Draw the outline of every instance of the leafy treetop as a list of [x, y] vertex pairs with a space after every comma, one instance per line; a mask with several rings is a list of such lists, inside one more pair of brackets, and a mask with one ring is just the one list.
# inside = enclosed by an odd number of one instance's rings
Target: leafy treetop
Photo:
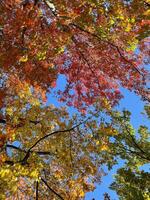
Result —
[[[133, 53], [139, 41], [148, 36], [148, 13], [149, 3], [143, 0], [137, 1], [123, 1], [119, 0], [99, 1], [63, 1], [55, 0], [51, 2], [47, 0], [42, 0], [36, 1], [28, 0], [24, 1], [20, 0], [16, 0], [10, 1], [6, 0], [1, 2], [0, 6], [1, 18], [0, 16], [1, 24], [1, 42], [0, 46], [1, 50], [0, 57], [1, 73], [9, 76], [15, 73], [22, 80], [26, 81], [39, 89], [41, 87], [46, 92], [56, 85], [56, 81], [59, 74], [63, 74], [66, 76], [67, 84], [64, 91], [59, 91], [62, 101], [67, 101], [68, 105], [72, 105], [79, 108], [84, 108], [85, 105], [90, 105], [100, 99], [107, 98], [114, 106], [122, 96], [119, 87], [122, 86], [127, 88], [147, 97], [147, 92], [145, 88], [146, 76], [146, 72], [142, 66], [144, 59], [144, 53], [138, 56]], [[1, 97], [4, 97], [4, 91], [1, 91]], [[141, 45], [141, 53], [144, 48]]]

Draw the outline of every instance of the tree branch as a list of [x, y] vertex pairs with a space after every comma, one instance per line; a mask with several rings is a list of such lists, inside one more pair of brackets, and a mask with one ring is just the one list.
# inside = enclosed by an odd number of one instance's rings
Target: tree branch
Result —
[[145, 1], [143, 1], [146, 6], [149, 7], [150, 7], [150, 3], [149, 3]]
[[[51, 133], [44, 136], [39, 139], [30, 147], [26, 153], [26, 154], [22, 161], [19, 162], [22, 162], [24, 164], [26, 164], [28, 159], [30, 155], [31, 152], [32, 154], [32, 151], [31, 151], [38, 143], [51, 136], [54, 135], [61, 133], [64, 133], [72, 131], [77, 128], [81, 125], [87, 122], [87, 121], [94, 115], [90, 116], [83, 121], [82, 121], [78, 124], [74, 126], [69, 129], [63, 130], [59, 130], [52, 132]], [[100, 111], [98, 111], [94, 114], [96, 114]]]
[[42, 137], [38, 140], [29, 148], [28, 152], [31, 152], [31, 148], [32, 150], [38, 143], [47, 138], [53, 135], [55, 135], [61, 133], [69, 132], [75, 129], [77, 127], [75, 126], [69, 129], [63, 130], [61, 130], [55, 131]]
[[[41, 122], [39, 121], [29, 120], [29, 122], [35, 125]], [[8, 122], [4, 119], [0, 119], [0, 123], [5, 124]], [[22, 125], [24, 124], [20, 124], [23, 123], [25, 119], [20, 118], [20, 120], [19, 118], [20, 122], [18, 125]], [[16, 126], [17, 126], [17, 125], [16, 125]]]
[[4, 119], [0, 119], [0, 123], [2, 124], [6, 124], [6, 120]]
[[[147, 155], [145, 151], [140, 147], [134, 138], [131, 134], [128, 128], [126, 126], [126, 129], [129, 135], [133, 142], [136, 148], [137, 147], [140, 151], [140, 152], [146, 155]], [[150, 161], [150, 158], [148, 158], [149, 159]]]
[[42, 177], [41, 179], [43, 182], [51, 192], [52, 192], [58, 197], [62, 200], [64, 200], [64, 198], [50, 187], [47, 183]]
[[96, 34], [84, 29], [84, 28], [81, 27], [74, 23], [70, 23], [69, 26], [72, 26], [78, 29], [83, 32], [84, 32], [94, 37], [103, 42], [107, 43], [116, 49], [122, 59], [126, 62], [133, 66], [134, 70], [138, 72], [138, 73], [144, 77], [144, 75], [139, 71], [135, 65], [123, 56], [118, 46], [106, 40], [104, 40], [99, 36]]
[[26, 164], [28, 159], [30, 155], [31, 152], [32, 154], [32, 151], [31, 151], [38, 143], [47, 138], [53, 135], [61, 133], [69, 132], [73, 130], [78, 126], [80, 125], [81, 124], [77, 125], [69, 129], [63, 130], [61, 130], [55, 131], [42, 137], [38, 140], [30, 147], [26, 153], [26, 154], [22, 161], [20, 161], [24, 164]]
[[146, 157], [141, 154], [141, 152], [134, 151], [125, 147], [122, 143], [120, 144], [116, 144], [122, 149], [123, 149], [128, 153], [130, 153], [136, 155], [136, 156], [148, 161], [150, 161], [150, 158]]
[[70, 134], [70, 139], [69, 144], [70, 142], [69, 146], [70, 150], [70, 158], [71, 164], [71, 168], [73, 168], [73, 162], [72, 149], [72, 137], [71, 132], [69, 132]]
[[38, 181], [36, 181], [36, 200], [38, 200]]
[[[13, 146], [15, 145], [7, 144], [6, 147], [8, 148], [12, 148], [17, 150], [21, 152], [27, 153], [27, 150], [22, 149], [19, 147]], [[35, 153], [39, 155], [52, 155], [52, 153], [48, 151], [31, 151], [31, 153]]]
[[[67, 25], [66, 24], [65, 26], [68, 26], [69, 29], [70, 26], [74, 27], [79, 30], [88, 34], [88, 35], [92, 35], [91, 36], [96, 38], [100, 41], [101, 41], [110, 45], [116, 49], [120, 56], [123, 60], [131, 65], [135, 71], [139, 73], [143, 78], [144, 76], [140, 71], [133, 63], [123, 56], [118, 46], [107, 40], [102, 39], [100, 36], [95, 33], [93, 33], [87, 30], [72, 22]], [[56, 12], [52, 10], [47, 1], [48, 0], [44, 0], [45, 4], [48, 6], [51, 11], [53, 15], [56, 19], [57, 20], [60, 22], [59, 18], [64, 18], [64, 16], [61, 16], [57, 15], [57, 13]], [[64, 26], [64, 25], [61, 25], [63, 26]]]
[[[125, 128], [133, 143], [136, 148], [143, 154], [144, 154], [144, 157], [145, 159], [150, 160], [150, 159], [149, 155], [148, 157], [147, 154], [138, 144], [130, 132], [130, 131], [127, 126], [126, 126], [123, 124], [122, 124]], [[128, 137], [127, 139], [130, 141]], [[139, 155], [142, 157], [143, 157], [143, 156]]]
[[101, 90], [101, 88], [98, 80], [94, 71], [91, 67], [88, 61], [84, 55], [80, 50], [78, 47], [77, 43], [77, 39], [76, 41], [75, 37], [72, 37], [72, 41], [73, 41], [77, 50], [77, 52], [81, 58], [88, 67], [91, 72], [95, 78], [95, 80], [97, 83], [99, 90]]

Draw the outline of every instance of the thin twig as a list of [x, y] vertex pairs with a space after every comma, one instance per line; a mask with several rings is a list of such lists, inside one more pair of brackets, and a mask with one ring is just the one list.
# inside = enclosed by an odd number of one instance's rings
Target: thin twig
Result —
[[88, 67], [91, 72], [95, 78], [96, 81], [98, 85], [99, 90], [101, 90], [101, 88], [98, 80], [95, 73], [91, 67], [88, 61], [84, 55], [80, 50], [77, 45], [77, 41], [74, 36], [73, 38], [72, 36], [72, 41], [73, 41], [77, 50], [77, 52], [81, 58], [82, 60], [83, 58], [83, 60]]
[[[137, 147], [140, 151], [140, 152], [144, 154], [145, 155], [147, 155], [145, 151], [141, 148], [135, 140], [134, 138], [127, 127], [125, 127], [127, 132], [128, 132], [128, 134], [132, 140], [136, 148]], [[150, 158], [148, 158], [149, 159], [150, 161]]]
[[140, 155], [141, 152], [134, 151], [130, 149], [126, 148], [125, 147], [122, 143], [120, 144], [116, 144], [122, 149], [123, 149], [127, 152], [135, 155], [145, 160], [150, 161], [150, 159], [149, 158], [144, 156], [141, 154]]
[[62, 200], [64, 200], [64, 198], [50, 187], [46, 181], [42, 178], [41, 179], [43, 182], [51, 192], [52, 192], [58, 197]]
[[69, 140], [70, 144], [69, 143], [70, 151], [70, 158], [71, 164], [71, 168], [73, 168], [73, 162], [72, 149], [72, 139], [71, 130], [70, 132], [70, 142]]

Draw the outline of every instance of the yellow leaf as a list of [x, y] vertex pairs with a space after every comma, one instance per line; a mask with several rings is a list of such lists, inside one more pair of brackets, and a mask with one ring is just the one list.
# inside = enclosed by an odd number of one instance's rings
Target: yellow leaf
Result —
[[149, 16], [150, 14], [150, 9], [146, 11], [145, 10], [144, 15]]
[[58, 49], [58, 53], [63, 53], [64, 51], [64, 47], [59, 47]]
[[26, 55], [22, 56], [19, 60], [21, 62], [27, 62], [28, 60], [28, 55]]
[[111, 25], [112, 25], [116, 22], [112, 19], [111, 18], [109, 22], [110, 24]]
[[30, 173], [30, 177], [34, 178], [38, 178], [38, 172], [39, 171], [35, 170]]
[[107, 151], [108, 150], [108, 146], [107, 145], [103, 145], [99, 148], [103, 151]]
[[79, 193], [79, 197], [84, 197], [84, 195], [85, 195], [83, 190], [80, 190]]
[[132, 24], [128, 23], [125, 29], [126, 32], [129, 32], [131, 29], [131, 25]]
[[0, 175], [2, 178], [6, 176], [6, 177], [9, 176], [10, 172], [10, 170], [8, 169], [3, 169], [0, 171]]
[[13, 108], [9, 107], [7, 109], [6, 107], [6, 112], [10, 117], [13, 113]]
[[132, 23], [136, 22], [135, 21], [135, 18], [131, 18], [130, 21]]

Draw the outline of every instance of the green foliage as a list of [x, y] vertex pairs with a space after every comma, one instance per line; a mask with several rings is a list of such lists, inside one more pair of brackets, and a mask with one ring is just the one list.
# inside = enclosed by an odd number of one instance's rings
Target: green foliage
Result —
[[140, 171], [134, 171], [129, 168], [122, 168], [117, 171], [117, 175], [115, 177], [115, 182], [111, 184], [110, 189], [112, 189], [116, 191], [118, 195], [120, 200], [130, 200], [134, 199], [139, 200], [149, 200], [150, 198], [150, 175], [148, 172]]
[[[115, 176], [115, 181], [111, 184], [110, 188], [116, 191], [119, 197], [119, 199], [124, 200], [130, 200], [134, 199], [141, 200], [149, 200], [150, 198], [150, 176], [149, 172], [146, 172], [140, 169], [146, 164], [148, 165], [150, 161], [150, 148], [149, 150], [150, 144], [150, 133], [148, 129], [148, 127], [141, 125], [138, 130], [138, 134], [135, 134], [135, 132], [129, 123], [130, 118], [130, 114], [128, 111], [124, 111], [122, 115], [117, 113], [113, 114], [114, 119], [113, 123], [119, 125], [118, 127], [120, 131], [120, 134], [116, 135], [111, 145], [111, 153], [115, 156], [119, 156], [119, 158], [123, 159], [125, 162], [124, 166], [118, 170], [116, 175]], [[149, 107], [148, 104], [145, 108], [147, 114], [149, 117]]]

